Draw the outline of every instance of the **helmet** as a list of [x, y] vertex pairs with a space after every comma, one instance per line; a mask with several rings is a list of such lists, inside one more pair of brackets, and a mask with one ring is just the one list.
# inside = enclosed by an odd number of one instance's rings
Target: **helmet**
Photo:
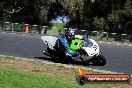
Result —
[[64, 32], [65, 34], [70, 36], [71, 34], [71, 36], [74, 35], [75, 35], [75, 29], [69, 28], [67, 28], [67, 30], [66, 28]]
[[70, 28], [66, 28], [68, 29], [65, 29], [64, 34], [65, 32], [66, 37], [70, 38], [68, 39], [73, 39], [75, 35], [75, 29]]

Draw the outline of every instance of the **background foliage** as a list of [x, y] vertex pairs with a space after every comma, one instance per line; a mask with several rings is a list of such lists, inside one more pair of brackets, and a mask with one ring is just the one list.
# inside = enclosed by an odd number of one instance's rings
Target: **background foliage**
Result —
[[99, 31], [114, 32], [121, 34], [122, 33], [132, 34], [132, 29], [131, 31], [132, 25], [132, 1], [130, 0], [32, 0], [34, 1], [28, 0], [2, 0], [4, 1], [0, 1], [0, 19], [3, 21], [8, 21], [21, 23], [25, 23], [41, 25], [49, 25], [51, 20], [56, 18], [59, 16], [66, 16], [68, 17], [70, 21], [64, 26], [67, 27], [74, 27], [78, 29], [82, 29], [91, 31], [95, 30]]

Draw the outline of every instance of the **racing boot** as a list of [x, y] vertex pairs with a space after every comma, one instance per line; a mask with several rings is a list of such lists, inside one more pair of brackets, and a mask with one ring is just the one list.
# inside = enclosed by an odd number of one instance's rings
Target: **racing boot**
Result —
[[47, 56], [51, 57], [51, 56], [47, 51], [43, 50], [42, 53]]
[[66, 59], [68, 63], [72, 63], [73, 62], [72, 55], [68, 53], [66, 53]]

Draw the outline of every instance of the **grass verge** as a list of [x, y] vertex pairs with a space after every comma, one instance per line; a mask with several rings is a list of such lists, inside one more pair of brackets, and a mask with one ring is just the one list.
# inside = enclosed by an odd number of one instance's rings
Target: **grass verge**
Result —
[[62, 31], [65, 25], [64, 23], [53, 23], [55, 22], [52, 23], [53, 25], [51, 29], [47, 31], [47, 34], [56, 35]]
[[[63, 65], [58, 65], [46, 64], [42, 63], [39, 61], [28, 61], [15, 59], [11, 57], [2, 57], [4, 56], [0, 57], [0, 88], [132, 88], [132, 84], [87, 84], [83, 86], [78, 85], [76, 82], [76, 69], [72, 68], [67, 68]], [[91, 70], [89, 71], [87, 71], [87, 73], [92, 74], [98, 74], [98, 72], [94, 72]]]

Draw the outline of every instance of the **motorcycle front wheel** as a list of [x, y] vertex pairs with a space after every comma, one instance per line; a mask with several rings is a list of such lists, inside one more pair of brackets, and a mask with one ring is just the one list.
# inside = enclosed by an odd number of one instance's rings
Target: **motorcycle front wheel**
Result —
[[104, 56], [100, 54], [98, 55], [96, 55], [91, 58], [90, 62], [92, 62], [94, 66], [104, 66], [106, 64], [106, 60]]

